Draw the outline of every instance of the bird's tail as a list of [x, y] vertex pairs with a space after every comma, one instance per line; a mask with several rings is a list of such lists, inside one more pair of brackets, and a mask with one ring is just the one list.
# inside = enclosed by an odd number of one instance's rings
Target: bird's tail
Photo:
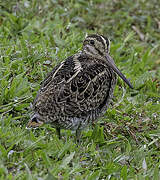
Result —
[[36, 114], [32, 115], [30, 120], [27, 125], [27, 127], [34, 127], [32, 128], [38, 127], [44, 124], [43, 123], [43, 122], [39, 120], [38, 119]]

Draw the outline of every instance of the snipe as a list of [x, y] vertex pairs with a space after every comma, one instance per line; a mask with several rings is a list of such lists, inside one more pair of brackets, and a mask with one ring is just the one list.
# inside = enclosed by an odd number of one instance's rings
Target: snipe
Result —
[[55, 67], [42, 83], [42, 84], [37, 96], [34, 101], [33, 105], [33, 109], [34, 113], [29, 122], [27, 126], [36, 126], [40, 124], [46, 123], [50, 123], [54, 127], [55, 127], [60, 137], [60, 129], [67, 129], [76, 130], [77, 133], [86, 126], [94, 121], [105, 113], [108, 107], [109, 103], [113, 96], [113, 93], [116, 82], [116, 74], [118, 74], [129, 87], [133, 88], [131, 84], [115, 65], [114, 61], [109, 54], [110, 46], [110, 41], [105, 37], [101, 35], [93, 34], [86, 37], [83, 43], [83, 50], [69, 57], [64, 61]]

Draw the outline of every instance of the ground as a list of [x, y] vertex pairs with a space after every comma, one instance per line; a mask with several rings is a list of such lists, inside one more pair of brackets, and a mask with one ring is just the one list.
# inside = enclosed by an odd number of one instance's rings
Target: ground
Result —
[[[160, 4], [158, 0], [146, 1], [148, 0], [140, 0], [130, 1], [124, 0], [120, 1], [100, 0], [91, 1], [79, 0], [68, 0], [64, 1], [60, 0], [33, 0], [29, 1], [25, 0], [2, 0], [0, 3], [0, 179], [10, 180], [15, 179], [39, 180], [62, 179], [88, 180], [101, 179], [115, 180], [118, 179], [156, 180], [160, 179], [160, 9]], [[87, 33], [99, 33], [110, 38], [111, 42], [111, 54], [119, 68], [131, 81], [134, 87], [133, 91], [119, 79], [114, 94], [114, 99], [110, 107], [103, 118], [98, 121], [94, 128], [90, 127], [86, 128], [82, 133], [81, 141], [78, 145], [75, 141], [75, 133], [68, 130], [62, 130], [62, 139], [59, 140], [54, 129], [49, 125], [45, 125], [38, 129], [27, 129], [26, 126], [31, 114], [31, 104], [40, 86], [40, 82], [45, 78], [47, 73], [51, 71], [54, 66], [69, 56], [81, 49], [83, 40]]]

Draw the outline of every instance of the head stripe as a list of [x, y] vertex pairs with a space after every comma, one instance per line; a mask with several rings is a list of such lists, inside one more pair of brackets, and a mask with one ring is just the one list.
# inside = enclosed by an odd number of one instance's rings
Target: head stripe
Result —
[[104, 41], [101, 36], [94, 35], [90, 35], [86, 38], [89, 39], [91, 38], [92, 40], [92, 38], [95, 39], [103, 44], [104, 47], [106, 47], [106, 43], [104, 43]]
[[106, 47], [107, 46], [108, 48], [108, 43], [107, 45], [106, 40], [102, 35], [101, 37]]
[[109, 53], [110, 47], [110, 40], [107, 38], [101, 35], [101, 37], [104, 41], [107, 47]]

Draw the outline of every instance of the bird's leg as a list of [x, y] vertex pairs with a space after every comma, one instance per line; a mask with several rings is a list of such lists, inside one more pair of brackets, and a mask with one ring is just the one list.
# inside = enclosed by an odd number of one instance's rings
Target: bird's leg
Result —
[[76, 141], [79, 145], [81, 136], [81, 131], [82, 130], [78, 129], [76, 131]]
[[58, 126], [56, 129], [57, 134], [59, 139], [61, 139], [60, 128]]
[[93, 121], [92, 124], [92, 129], [96, 127], [95, 121]]
[[44, 124], [43, 123], [43, 122], [39, 120], [38, 120], [36, 116], [33, 116], [29, 122], [28, 122], [27, 126], [28, 128], [32, 127], [33, 128], [39, 127]]

